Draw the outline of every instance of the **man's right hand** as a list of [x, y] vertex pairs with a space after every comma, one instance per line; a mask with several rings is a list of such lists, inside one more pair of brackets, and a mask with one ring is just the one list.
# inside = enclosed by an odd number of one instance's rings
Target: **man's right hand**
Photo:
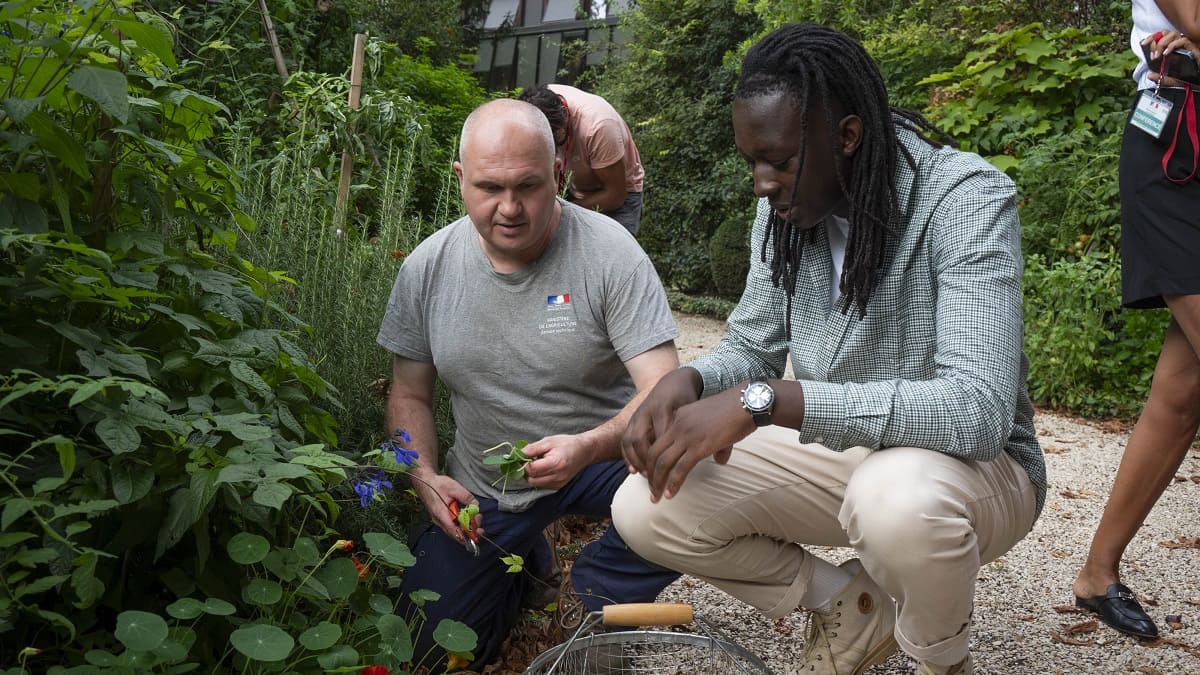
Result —
[[681, 367], [662, 377], [631, 417], [621, 441], [621, 451], [631, 474], [646, 471], [649, 462], [654, 461], [649, 452], [651, 445], [665, 432], [672, 422], [676, 409], [698, 400], [703, 383], [699, 372], [692, 367]]
[[[449, 504], [453, 500], [464, 506], [468, 504], [478, 504], [478, 499], [468, 490], [449, 476], [438, 474], [420, 476], [420, 480], [413, 480], [414, 490], [423, 503], [433, 523], [454, 539], [461, 542], [463, 538], [462, 530], [450, 510]], [[477, 515], [473, 520], [471, 530], [481, 536], [484, 532], [482, 525], [482, 517]]]

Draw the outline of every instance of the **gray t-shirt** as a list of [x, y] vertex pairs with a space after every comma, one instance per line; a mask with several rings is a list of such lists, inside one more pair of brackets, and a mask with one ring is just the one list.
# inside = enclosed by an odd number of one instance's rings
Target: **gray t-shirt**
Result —
[[678, 336], [663, 289], [651, 262], [630, 234], [611, 219], [562, 201], [561, 225], [542, 257], [525, 269], [511, 274], [496, 273], [483, 252], [474, 226], [466, 216], [433, 234], [413, 251], [399, 271], [377, 339], [378, 344], [402, 357], [433, 364], [450, 392], [457, 432], [447, 459], [446, 472], [476, 494], [496, 498], [503, 510], [522, 511], [551, 490], [530, 488], [523, 480], [503, 484], [498, 468], [482, 464], [484, 450], [503, 442], [536, 441], [548, 435], [579, 433], [594, 428], [618, 413], [637, 391], [623, 362]]

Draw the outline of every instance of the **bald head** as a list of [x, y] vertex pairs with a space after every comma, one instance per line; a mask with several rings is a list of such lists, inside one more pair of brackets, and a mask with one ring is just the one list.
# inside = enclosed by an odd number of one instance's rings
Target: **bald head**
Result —
[[471, 152], [482, 144], [512, 141], [519, 136], [524, 142], [540, 144], [544, 149], [546, 161], [553, 164], [555, 153], [555, 147], [553, 133], [545, 116], [538, 108], [526, 102], [510, 99], [497, 99], [479, 106], [465, 120], [460, 137], [459, 158], [461, 162], [466, 162]]

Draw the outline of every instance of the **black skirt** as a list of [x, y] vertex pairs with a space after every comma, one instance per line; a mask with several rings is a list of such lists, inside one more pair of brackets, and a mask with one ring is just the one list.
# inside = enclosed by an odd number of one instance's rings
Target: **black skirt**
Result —
[[[1173, 102], [1171, 113], [1159, 139], [1127, 123], [1122, 140], [1119, 175], [1122, 226], [1121, 234], [1122, 284], [1123, 305], [1132, 308], [1158, 308], [1166, 306], [1161, 296], [1200, 294], [1200, 174], [1183, 184], [1174, 183], [1164, 175], [1162, 160], [1176, 134], [1176, 122], [1184, 107], [1186, 91], [1182, 89], [1161, 89], [1159, 95]], [[1194, 149], [1187, 130], [1187, 117], [1180, 126], [1173, 155], [1168, 165], [1168, 173], [1179, 180], [1192, 172]], [[1200, 119], [1200, 92], [1193, 92], [1192, 105]]]

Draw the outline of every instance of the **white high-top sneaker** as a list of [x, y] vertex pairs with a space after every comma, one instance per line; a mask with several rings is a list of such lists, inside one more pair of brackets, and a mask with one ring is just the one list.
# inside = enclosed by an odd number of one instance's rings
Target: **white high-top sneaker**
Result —
[[858, 559], [845, 562], [840, 566], [854, 577], [848, 586], [832, 599], [830, 609], [826, 612], [812, 611], [806, 629], [805, 648], [800, 660], [799, 673], [819, 673], [825, 675], [859, 675], [871, 667], [884, 661], [898, 649], [894, 635], [895, 619], [895, 603], [864, 571]]

